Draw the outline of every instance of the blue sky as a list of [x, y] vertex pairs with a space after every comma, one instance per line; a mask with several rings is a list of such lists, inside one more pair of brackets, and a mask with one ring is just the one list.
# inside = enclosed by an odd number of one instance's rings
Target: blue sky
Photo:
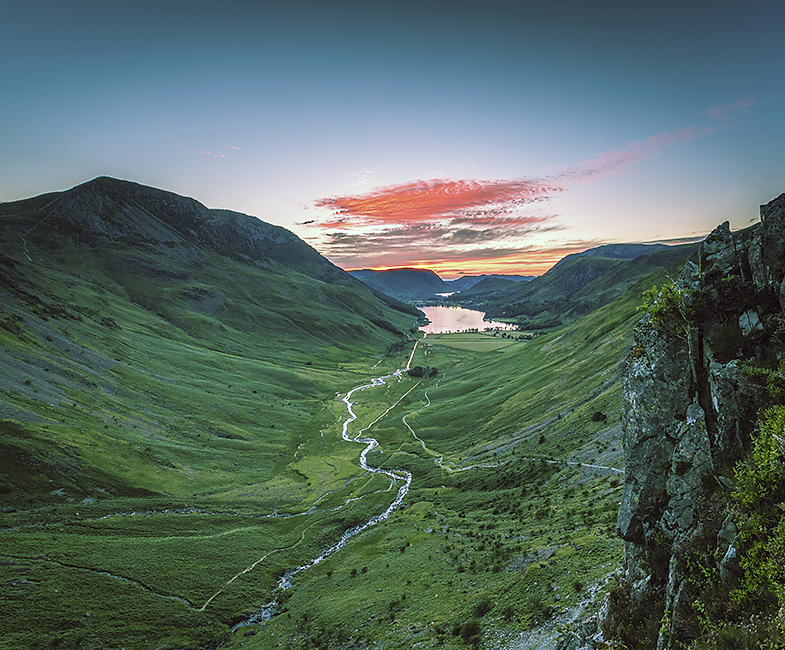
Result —
[[785, 4], [779, 0], [738, 2], [456, 2], [150, 1], [53, 2], [0, 0], [0, 198], [3, 202], [67, 188], [100, 175], [116, 176], [190, 196], [209, 206], [238, 210], [291, 229], [343, 268], [410, 266], [430, 267], [446, 277], [474, 272], [541, 273], [565, 254], [607, 242], [671, 240], [703, 236], [724, 219], [739, 229], [756, 220], [759, 206], [785, 191]]

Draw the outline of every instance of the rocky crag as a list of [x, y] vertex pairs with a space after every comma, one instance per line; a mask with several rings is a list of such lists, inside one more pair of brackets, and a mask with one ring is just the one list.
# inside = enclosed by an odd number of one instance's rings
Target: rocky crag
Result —
[[[605, 639], [630, 648], [650, 647], [665, 650], [689, 646], [702, 636], [700, 607], [695, 606], [710, 581], [731, 584], [740, 577], [738, 522], [731, 516], [735, 466], [748, 452], [761, 412], [770, 396], [752, 378], [751, 368], [777, 368], [785, 349], [785, 193], [761, 208], [761, 223], [734, 233], [725, 222], [713, 231], [673, 283], [648, 293], [647, 313], [636, 328], [634, 343], [627, 357], [624, 379], [624, 446], [627, 459], [626, 479], [617, 522], [617, 532], [625, 541], [625, 557], [602, 624]], [[701, 549], [703, 564], [696, 570], [696, 549]]]

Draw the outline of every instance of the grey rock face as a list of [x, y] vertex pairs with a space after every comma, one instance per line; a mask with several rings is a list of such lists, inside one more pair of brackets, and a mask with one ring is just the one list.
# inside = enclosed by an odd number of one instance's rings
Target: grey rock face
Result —
[[689, 400], [690, 377], [683, 371], [689, 366], [688, 342], [678, 336], [662, 337], [650, 323], [650, 319], [645, 318], [635, 333], [635, 344], [627, 357], [624, 381], [623, 441], [627, 462], [627, 475], [617, 522], [617, 532], [624, 540], [645, 546], [667, 503], [666, 485], [679, 423], [673, 413], [677, 411], [685, 418]]
[[[633, 583], [636, 597], [665, 607], [657, 650], [669, 650], [690, 638], [685, 614], [691, 597], [683, 560], [684, 549], [706, 532], [701, 507], [712, 490], [730, 491], [732, 468], [748, 446], [763, 396], [746, 381], [742, 369], [745, 362], [778, 361], [785, 346], [774, 343], [785, 319], [785, 193], [761, 208], [761, 223], [733, 234], [727, 222], [717, 227], [701, 245], [696, 263], [687, 263], [674, 287], [680, 296], [677, 307], [657, 324], [646, 315], [636, 328], [634, 344], [627, 357], [623, 388], [624, 447], [627, 460], [625, 484], [617, 521], [617, 532], [626, 542], [623, 575]], [[734, 522], [728, 520], [717, 530], [717, 565], [723, 579], [730, 579], [740, 571]]]

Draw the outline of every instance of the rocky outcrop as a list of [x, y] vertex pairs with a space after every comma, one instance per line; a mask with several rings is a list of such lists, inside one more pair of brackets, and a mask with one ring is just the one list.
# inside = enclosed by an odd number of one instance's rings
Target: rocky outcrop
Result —
[[761, 223], [733, 234], [726, 221], [705, 239], [694, 261], [687, 263], [667, 298], [654, 303], [636, 328], [635, 341], [627, 357], [624, 381], [624, 447], [627, 460], [626, 480], [616, 530], [626, 543], [620, 582], [632, 603], [646, 603], [658, 650], [668, 650], [691, 639], [695, 628], [689, 609], [691, 583], [687, 578], [686, 553], [708, 535], [719, 550], [716, 559], [722, 579], [731, 579], [739, 570], [734, 544], [736, 533], [733, 522], [719, 517], [710, 497], [733, 486], [733, 468], [748, 446], [765, 395], [746, 379], [743, 367], [777, 362], [783, 353], [785, 285], [785, 193], [761, 208]]

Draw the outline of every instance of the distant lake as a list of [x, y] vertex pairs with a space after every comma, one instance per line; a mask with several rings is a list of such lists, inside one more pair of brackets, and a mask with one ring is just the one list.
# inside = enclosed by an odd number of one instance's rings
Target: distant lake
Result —
[[484, 312], [458, 307], [429, 306], [420, 308], [431, 322], [427, 325], [419, 327], [423, 331], [431, 334], [462, 331], [475, 328], [482, 332], [485, 328], [513, 329], [512, 325], [507, 323], [483, 320]]

